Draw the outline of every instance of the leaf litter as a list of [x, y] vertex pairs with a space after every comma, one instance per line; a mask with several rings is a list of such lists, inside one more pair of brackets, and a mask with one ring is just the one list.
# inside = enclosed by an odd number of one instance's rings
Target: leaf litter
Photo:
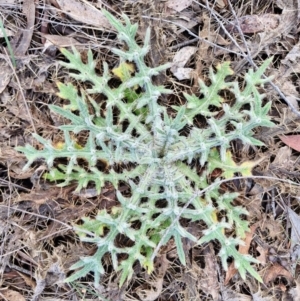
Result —
[[[299, 117], [291, 108], [298, 110], [299, 90], [299, 47], [297, 26], [299, 19], [299, 1], [258, 1], [255, 6], [237, 1], [153, 1], [149, 4], [142, 0], [121, 2], [78, 0], [74, 1], [48, 0], [42, 4], [31, 1], [4, 0], [0, 5], [3, 25], [13, 47], [17, 68], [13, 69], [5, 41], [1, 33], [0, 130], [0, 183], [1, 283], [0, 296], [9, 300], [136, 300], [277, 300], [299, 300], [299, 187]], [[30, 135], [35, 130], [54, 141], [60, 141], [60, 134], [54, 127], [64, 122], [48, 111], [47, 104], [66, 104], [57, 95], [56, 81], [70, 82], [69, 74], [57, 64], [60, 59], [59, 48], [76, 45], [84, 58], [88, 48], [92, 48], [99, 72], [102, 60], [108, 61], [112, 70], [119, 64], [110, 50], [117, 42], [109, 24], [99, 9], [103, 6], [116, 15], [126, 12], [131, 20], [140, 23], [139, 37], [143, 40], [144, 28], [152, 27], [150, 63], [173, 62], [171, 73], [157, 78], [161, 83], [172, 86], [178, 94], [169, 99], [162, 99], [173, 105], [181, 102], [180, 94], [197, 91], [197, 79], [207, 80], [208, 68], [224, 61], [230, 61], [239, 78], [253, 63], [258, 65], [270, 56], [275, 56], [266, 76], [271, 76], [276, 89], [270, 85], [264, 91], [266, 97], [273, 102], [271, 116], [278, 126], [272, 129], [260, 129], [255, 136], [266, 143], [262, 148], [243, 148], [238, 142], [234, 145], [222, 172], [230, 175], [230, 165], [238, 166], [247, 178], [222, 188], [241, 193], [236, 202], [249, 208], [250, 215], [246, 218], [253, 225], [240, 252], [254, 256], [259, 262], [256, 267], [263, 277], [264, 285], [260, 285], [250, 278], [244, 281], [234, 274], [234, 262], [228, 272], [222, 270], [217, 256], [218, 246], [214, 244], [194, 248], [185, 242], [186, 267], [181, 266], [172, 241], [162, 249], [155, 263], [156, 268], [152, 275], [148, 275], [137, 264], [132, 280], [119, 289], [117, 285], [118, 274], [111, 272], [111, 263], [108, 258], [105, 262], [107, 273], [97, 288], [91, 287], [92, 275], [70, 287], [63, 283], [71, 265], [81, 256], [94, 253], [95, 249], [79, 241], [71, 227], [84, 216], [94, 216], [99, 209], [112, 208], [117, 202], [113, 187], [106, 186], [99, 196], [92, 189], [75, 194], [72, 187], [58, 188], [43, 179], [43, 162], [37, 162], [34, 169], [22, 174], [25, 159], [13, 150], [16, 145], [35, 144]], [[185, 225], [200, 235], [202, 225]]]

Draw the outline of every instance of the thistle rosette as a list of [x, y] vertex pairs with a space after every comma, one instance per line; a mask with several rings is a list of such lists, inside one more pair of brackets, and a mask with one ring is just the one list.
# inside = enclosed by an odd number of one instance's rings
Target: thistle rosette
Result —
[[[165, 244], [173, 237], [180, 261], [185, 265], [185, 257], [181, 238], [185, 237], [200, 245], [217, 239], [221, 245], [219, 255], [226, 270], [227, 258], [232, 257], [242, 277], [248, 272], [257, 279], [262, 279], [250, 264], [257, 261], [252, 257], [240, 254], [236, 249], [249, 229], [248, 223], [243, 217], [248, 214], [244, 208], [232, 205], [237, 193], [220, 193], [218, 179], [213, 183], [208, 183], [208, 176], [216, 168], [222, 170], [221, 178], [227, 179], [236, 173], [250, 175], [252, 165], [236, 165], [229, 151], [231, 142], [239, 138], [244, 144], [263, 145], [253, 137], [253, 130], [259, 126], [273, 126], [267, 114], [272, 103], [263, 104], [264, 97], [256, 88], [268, 81], [261, 78], [270, 61], [266, 61], [256, 72], [250, 70], [245, 76], [245, 88], [241, 91], [237, 82], [225, 81], [232, 73], [229, 62], [218, 65], [216, 71], [210, 70], [210, 86], [199, 80], [201, 97], [185, 94], [186, 106], [174, 107], [177, 112], [175, 117], [169, 116], [165, 107], [158, 101], [161, 95], [173, 92], [162, 86], [153, 85], [152, 78], [168, 68], [168, 64], [150, 68], [144, 61], [149, 50], [150, 28], [146, 32], [143, 46], [136, 43], [137, 24], [131, 24], [127, 16], [123, 14], [124, 24], [105, 11], [105, 15], [118, 32], [118, 39], [126, 44], [126, 50], [112, 49], [119, 58], [123, 73], [119, 87], [110, 87], [112, 76], [107, 63], [103, 62], [103, 73], [99, 76], [95, 70], [96, 63], [90, 50], [86, 64], [82, 62], [79, 52], [73, 48], [73, 52], [61, 49], [68, 62], [60, 63], [70, 70], [70, 75], [78, 81], [89, 83], [90, 89], [79, 91], [71, 84], [58, 83], [60, 97], [70, 101], [69, 105], [62, 107], [51, 105], [50, 110], [69, 120], [69, 123], [59, 127], [64, 133], [64, 142], [58, 147], [37, 134], [33, 136], [45, 147], [40, 151], [29, 145], [17, 148], [28, 158], [27, 168], [37, 159], [44, 158], [50, 168], [46, 178], [52, 181], [60, 181], [60, 187], [77, 181], [77, 191], [94, 184], [99, 194], [106, 182], [112, 182], [120, 205], [108, 211], [102, 209], [94, 219], [84, 218], [82, 226], [75, 226], [81, 241], [96, 244], [98, 249], [94, 255], [82, 258], [70, 268], [77, 271], [67, 279], [72, 281], [93, 271], [95, 283], [99, 283], [100, 277], [105, 271], [102, 262], [103, 256], [109, 252], [115, 271], [121, 271], [120, 285], [133, 274], [133, 266], [137, 261], [150, 272], [154, 269], [152, 255], [158, 244]], [[194, 221], [203, 221], [207, 227], [198, 238], [189, 232], [180, 224], [180, 217]], [[231, 107], [220, 95], [220, 91], [230, 90], [235, 97]], [[208, 124], [201, 129], [193, 125], [194, 118], [200, 115], [206, 118]], [[79, 145], [72, 137], [83, 131], [87, 135], [85, 145]], [[118, 189], [121, 181], [129, 184], [130, 196], [124, 196]], [[119, 246], [116, 242], [120, 234], [130, 242], [130, 247]], [[54, 159], [67, 158], [68, 164], [53, 167]], [[92, 94], [102, 95], [104, 102], [101, 106], [93, 99]], [[96, 163], [100, 160], [108, 166], [105, 171], [98, 170]], [[193, 160], [198, 161], [202, 169], [201, 173], [190, 165]], [[235, 229], [236, 238], [226, 236], [227, 229]], [[116, 171], [116, 166], [121, 164], [125, 168], [122, 173]], [[201, 198], [194, 195], [201, 190], [206, 190]], [[79, 165], [83, 158], [89, 167]], [[223, 220], [217, 219], [220, 211], [224, 214]], [[187, 203], [191, 205], [181, 212]], [[120, 261], [121, 254], [126, 256]], [[136, 93], [137, 87], [142, 92]]]

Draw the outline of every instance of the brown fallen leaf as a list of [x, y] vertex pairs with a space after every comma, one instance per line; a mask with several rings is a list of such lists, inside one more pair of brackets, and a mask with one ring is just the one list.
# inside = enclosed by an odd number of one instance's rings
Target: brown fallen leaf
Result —
[[298, 277], [296, 281], [296, 287], [292, 288], [289, 293], [290, 293], [290, 294], [292, 297], [294, 301], [300, 301], [300, 278]]
[[205, 274], [204, 279], [200, 281], [201, 283], [200, 287], [203, 289], [202, 285], [206, 284], [207, 285], [206, 290], [205, 289], [207, 295], [211, 295], [214, 301], [219, 300], [219, 296], [220, 286], [218, 280], [218, 273], [216, 256], [213, 251], [213, 247], [210, 243], [203, 251], [205, 263], [205, 267], [203, 270], [204, 276]]
[[[10, 37], [14, 35], [14, 32], [12, 30], [4, 28], [4, 31], [1, 30], [0, 33], [0, 37], [3, 38], [4, 38], [6, 34], [7, 37]], [[2, 2], [1, 4], [3, 4]]]
[[85, 1], [75, 0], [71, 1], [67, 0], [56, 0], [57, 3], [62, 11], [63, 12], [68, 15], [75, 20], [76, 20], [85, 24], [89, 24], [97, 27], [98, 28], [112, 29], [112, 27], [102, 12], [95, 7], [92, 3]]
[[168, 0], [166, 4], [167, 6], [168, 7], [175, 10], [175, 11], [180, 12], [191, 5], [192, 5], [193, 1], [194, 0]]
[[294, 166], [294, 162], [293, 161], [291, 158], [292, 154], [292, 151], [290, 147], [286, 146], [282, 147], [280, 147], [276, 152], [276, 156], [272, 164], [273, 165], [277, 168], [287, 168], [285, 169], [291, 168]]
[[291, 74], [292, 73], [296, 73], [300, 72], [300, 63], [299, 65], [300, 57], [300, 52], [299, 54], [300, 48], [300, 43], [298, 42], [297, 44], [293, 46], [293, 47], [288, 53], [282, 61], [281, 59], [281, 64], [285, 68], [279, 71], [283, 72], [285, 73], [279, 75], [283, 76], [286, 77], [286, 76]]
[[[280, 76], [280, 78], [278, 82], [281, 90], [286, 96], [286, 97], [291, 103], [294, 107], [295, 109], [299, 110], [298, 100], [299, 94], [297, 90], [296, 84], [293, 82], [292, 81], [289, 76], [291, 76], [290, 74], [286, 77], [284, 77]], [[279, 68], [278, 74], [282, 74], [281, 73]], [[295, 71], [294, 71], [295, 73], [297, 72]]]
[[197, 47], [189, 46], [187, 46], [178, 51], [175, 55], [173, 59], [171, 70], [171, 71], [177, 79], [181, 80], [185, 79], [189, 79], [191, 75], [192, 68], [184, 68], [184, 67], [191, 57], [193, 55], [194, 55], [197, 50]]
[[2, 146], [0, 149], [0, 163], [6, 166], [8, 166], [9, 169], [9, 173], [10, 177], [20, 179], [24, 179], [28, 178], [32, 175], [33, 171], [29, 170], [23, 172], [22, 170], [25, 164], [25, 160], [23, 155], [19, 153], [13, 148], [10, 146]]
[[291, 271], [294, 275], [295, 274], [297, 263], [298, 265], [300, 254], [300, 216], [294, 212], [291, 208], [287, 207], [286, 209], [291, 225], [290, 249], [291, 259]]
[[289, 281], [293, 281], [293, 277], [291, 273], [278, 263], [275, 263], [267, 269], [263, 278], [264, 283], [267, 285], [272, 281], [274, 281], [278, 276], [282, 276], [286, 278]]
[[255, 300], [250, 296], [245, 294], [239, 293], [235, 290], [225, 286], [222, 291], [222, 300], [231, 301], [248, 301]]
[[293, 149], [299, 152], [300, 152], [300, 135], [292, 135], [288, 136], [279, 136], [280, 139], [287, 145]]
[[284, 229], [282, 226], [282, 225], [279, 220], [273, 218], [275, 217], [272, 216], [268, 217], [264, 215], [260, 222], [259, 220], [259, 225], [260, 227], [263, 231], [268, 230], [268, 237], [275, 240], [279, 240], [280, 241], [284, 239], [283, 234], [284, 236]]
[[2, 5], [6, 4], [6, 5], [10, 4], [8, 5], [12, 5], [16, 3], [16, 0], [2, 0], [1, 3]]
[[281, 62], [279, 69], [274, 68], [272, 72], [274, 77], [274, 81], [279, 87], [281, 91], [285, 94], [287, 99], [288, 99], [297, 111], [299, 108], [297, 99], [299, 98], [299, 93], [297, 89], [298, 84], [293, 81], [291, 77], [295, 74], [300, 72], [300, 43], [298, 42], [292, 48]]
[[12, 301], [25, 301], [25, 299], [19, 292], [12, 290], [8, 289], [4, 291], [0, 291], [2, 295], [7, 299], [5, 300]]
[[39, 190], [35, 189], [29, 193], [20, 193], [16, 199], [15, 200], [16, 203], [19, 203], [30, 200], [31, 203], [33, 208], [38, 208], [40, 205], [49, 203], [50, 198], [51, 199], [56, 199], [59, 197], [63, 197], [64, 189], [63, 189], [59, 187], [51, 187], [51, 189], [47, 190]]
[[267, 261], [267, 259], [268, 249], [266, 249], [260, 246], [257, 246], [256, 250], [260, 253], [259, 257], [258, 255], [256, 259], [260, 261], [260, 264], [265, 265]]
[[157, 299], [161, 294], [163, 287], [163, 278], [157, 278], [154, 284], [154, 281], [151, 289], [143, 289], [139, 288], [136, 290], [136, 294], [140, 297], [141, 300], [148, 301], [153, 301]]
[[0, 63], [0, 93], [2, 93], [5, 89], [9, 83], [13, 74], [11, 68], [6, 60], [1, 60]]
[[[212, 47], [212, 45], [217, 44], [221, 46], [227, 46], [231, 44], [231, 42], [227, 40], [220, 33], [211, 23], [211, 16], [208, 12], [203, 12], [200, 17], [203, 23], [202, 29], [198, 33], [199, 37], [201, 37], [198, 43], [198, 49], [196, 57], [195, 56], [196, 62], [196, 66], [195, 70], [190, 74], [193, 76], [194, 84], [192, 88], [192, 92], [196, 94], [200, 90], [199, 83], [199, 77], [203, 80], [202, 75], [207, 66], [212, 65], [215, 58], [215, 52], [218, 48]], [[218, 6], [219, 1], [215, 3]]]
[[281, 291], [284, 292], [288, 289], [287, 288], [284, 284], [280, 283], [279, 282], [278, 286]]
[[35, 5], [34, 1], [30, 0], [26, 0], [24, 1], [23, 2], [23, 9], [22, 7], [23, 12], [26, 17], [27, 21], [26, 28], [24, 29], [20, 28], [11, 43], [14, 51], [15, 56], [24, 56], [30, 44], [32, 37], [34, 28], [35, 20]]
[[228, 0], [216, 0], [215, 3], [216, 7], [220, 9], [223, 9], [228, 6]]
[[50, 47], [48, 46], [54, 45], [58, 47], [58, 48], [65, 47], [74, 46], [82, 43], [80, 43], [75, 39], [73, 37], [56, 35], [48, 34], [43, 34], [42, 36], [47, 40], [47, 44], [45, 48]]
[[135, 291], [138, 296], [139, 296], [141, 300], [146, 301], [152, 301], [156, 300], [160, 296], [163, 289], [164, 277], [167, 270], [169, 266], [169, 262], [166, 256], [166, 254], [162, 254], [157, 260], [155, 264], [156, 266], [156, 278], [154, 275], [153, 278], [148, 281], [147, 285], [148, 287], [150, 283], [151, 285], [151, 289], [144, 289], [143, 286], [138, 287]]
[[235, 33], [239, 33], [239, 28], [240, 26], [240, 30], [244, 33], [251, 33], [266, 32], [271, 31], [277, 28], [280, 22], [280, 16], [276, 14], [263, 14], [261, 15], [247, 15], [243, 16], [238, 19], [238, 22], [236, 22], [232, 25], [228, 25], [226, 28], [231, 32]]
[[35, 280], [25, 274], [18, 271], [15, 272], [24, 280], [24, 281], [26, 285], [32, 287], [30, 288], [35, 289], [36, 285], [36, 282], [34, 281]]

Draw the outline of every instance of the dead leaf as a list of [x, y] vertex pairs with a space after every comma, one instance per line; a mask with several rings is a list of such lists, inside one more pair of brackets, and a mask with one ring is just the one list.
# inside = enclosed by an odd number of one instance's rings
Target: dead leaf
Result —
[[157, 299], [161, 294], [163, 287], [164, 277], [167, 270], [169, 266], [169, 262], [166, 256], [166, 252], [159, 257], [157, 259], [155, 263], [156, 268], [154, 273], [158, 276], [155, 277], [153, 272], [153, 277], [154, 278], [149, 281], [148, 280], [147, 286], [151, 285], [151, 289], [144, 289], [143, 286], [138, 287], [135, 291], [138, 296], [139, 296], [141, 300], [146, 301], [153, 301]]
[[221, 9], [223, 9], [227, 7], [228, 5], [228, 0], [214, 0], [214, 1], [213, 5], [215, 9], [219, 11]]
[[9, 83], [13, 74], [11, 68], [7, 62], [8, 61], [2, 60], [1, 59], [0, 66], [0, 94], [1, 94]]
[[258, 223], [255, 223], [257, 224], [253, 224], [250, 228], [250, 231], [248, 232], [246, 232], [246, 237], [242, 240], [246, 243], [244, 245], [240, 245], [239, 248], [239, 253], [243, 254], [244, 255], [248, 254], [251, 242], [253, 238], [254, 233], [255, 233], [257, 226], [258, 228]]
[[[201, 38], [199, 42], [201, 46], [200, 48], [208, 48], [211, 46], [207, 43], [202, 41], [204, 40], [204, 39], [210, 42], [215, 43], [219, 45], [226, 46], [231, 44], [231, 42], [227, 40], [218, 33], [218, 31], [213, 28], [211, 24], [211, 17], [208, 13], [204, 13], [201, 15], [201, 19], [203, 23], [203, 27], [199, 33], [199, 37]], [[200, 52], [199, 55], [203, 55], [203, 59], [204, 59], [204, 55]]]
[[239, 293], [236, 291], [231, 289], [227, 286], [228, 287], [224, 287], [224, 288], [222, 291], [222, 300], [227, 301], [252, 301], [253, 299], [248, 295]]
[[214, 245], [210, 244], [204, 249], [203, 254], [204, 252], [205, 267], [203, 271], [204, 275], [203, 280], [200, 281], [200, 286], [203, 290], [204, 285], [206, 287], [205, 291], [206, 291], [208, 297], [209, 293], [212, 296], [213, 300], [219, 300], [219, 294], [220, 286], [218, 281], [217, 262], [216, 256], [213, 251], [213, 246]]
[[264, 283], [267, 285], [272, 281], [274, 281], [278, 276], [282, 276], [286, 278], [289, 281], [293, 281], [293, 277], [291, 273], [278, 263], [275, 263], [267, 269], [263, 278]]
[[293, 301], [300, 301], [300, 277], [297, 277], [299, 278], [295, 281], [296, 283], [296, 287], [291, 289], [289, 293], [293, 298]]
[[14, 5], [18, 3], [20, 1], [16, 0], [2, 0], [1, 3], [3, 5]]
[[260, 264], [265, 265], [267, 261], [268, 249], [266, 249], [260, 246], [257, 246], [256, 250], [261, 254], [257, 257], [256, 258], [258, 261], [259, 259]]
[[194, 0], [168, 0], [166, 4], [167, 6], [168, 7], [175, 10], [175, 11], [180, 12], [191, 5], [192, 5], [193, 1]]
[[160, 295], [162, 291], [163, 285], [163, 278], [158, 278], [155, 282], [155, 286], [152, 286], [152, 289], [139, 289], [139, 287], [136, 291], [137, 294], [140, 298], [140, 300], [149, 301], [153, 301], [157, 299]]
[[271, 296], [267, 296], [265, 292], [261, 290], [258, 290], [256, 293], [252, 294], [251, 294], [253, 299], [251, 300], [254, 301], [274, 301], [274, 298]]
[[[0, 37], [3, 38], [6, 34], [7, 37], [10, 37], [14, 35], [15, 33], [11, 30], [4, 28], [4, 33], [1, 29], [0, 32]], [[5, 33], [5, 35], [3, 34]]]
[[[172, 40], [175, 41], [176, 41], [176, 37], [181, 33], [185, 31], [186, 29], [190, 29], [198, 25], [198, 23], [195, 19], [194, 13], [191, 11], [183, 11], [185, 12], [181, 12], [180, 15], [176, 21], [176, 25], [172, 26], [174, 27], [174, 37]], [[170, 9], [168, 14], [171, 15], [175, 15], [176, 13], [176, 11]], [[171, 41], [171, 37], [170, 40]]]
[[280, 87], [281, 91], [285, 94], [287, 99], [289, 100], [296, 110], [298, 110], [298, 103], [299, 93], [297, 90], [297, 85], [291, 78], [292, 75], [300, 72], [300, 43], [298, 42], [289, 52], [281, 62], [279, 69], [275, 69], [273, 72], [275, 79], [276, 84]]
[[[297, 44], [293, 46], [293, 47], [281, 62], [281, 64], [289, 67], [296, 73], [300, 72], [300, 66], [298, 62], [300, 61], [298, 61], [300, 58], [300, 43], [298, 42]], [[288, 72], [289, 75], [292, 72]]]
[[287, 206], [287, 210], [290, 221], [292, 226], [291, 233], [291, 244], [290, 249], [292, 265], [292, 271], [294, 274], [296, 267], [297, 263], [300, 257], [300, 216], [293, 211], [293, 210], [288, 207]]
[[277, 28], [280, 22], [280, 16], [276, 14], [264, 14], [260, 15], [247, 15], [243, 16], [238, 19], [238, 22], [235, 22], [235, 24], [226, 26], [227, 30], [234, 33], [239, 33], [239, 28], [244, 33], [251, 33], [266, 32], [271, 31]]
[[36, 282], [30, 277], [25, 274], [22, 273], [18, 271], [15, 272], [19, 275], [20, 275], [20, 276], [24, 281], [26, 285], [32, 287], [30, 288], [35, 289], [36, 285]]
[[85, 2], [78, 0], [68, 1], [70, 0], [56, 0], [57, 3], [62, 11], [67, 14], [74, 19], [85, 24], [89, 24], [94, 26], [98, 28], [112, 29], [112, 27], [102, 12], [96, 8], [90, 3], [86, 1]]
[[198, 35], [199, 35], [200, 39], [198, 43], [198, 49], [196, 59], [196, 65], [195, 72], [191, 73], [194, 75], [194, 85], [192, 91], [195, 93], [199, 91], [198, 79], [202, 77], [203, 72], [208, 66], [212, 65], [215, 55], [214, 53], [216, 49], [212, 49], [211, 45], [216, 44], [226, 46], [232, 43], [228, 41], [219, 34], [219, 31], [214, 28], [211, 23], [211, 16], [205, 11], [200, 17], [203, 23], [203, 26], [201, 30]]
[[274, 240], [278, 239], [279, 240], [281, 241], [283, 238], [282, 236], [284, 232], [283, 230], [284, 230], [282, 226], [280, 221], [276, 220], [272, 215], [271, 217], [262, 219], [259, 223], [260, 223], [260, 227], [263, 231], [267, 229], [269, 233], [268, 232], [268, 237]]
[[19, 28], [18, 32], [15, 37], [11, 42], [12, 48], [13, 46], [14, 54], [17, 56], [24, 56], [26, 52], [30, 45], [34, 28], [35, 20], [35, 2], [31, 0], [27, 0], [23, 1], [23, 13], [25, 14], [27, 22], [26, 27], [25, 29]]
[[189, 79], [191, 78], [190, 73], [194, 70], [191, 68], [184, 68], [184, 67], [193, 54], [197, 51], [197, 47], [188, 46], [181, 49], [174, 55], [172, 66], [170, 70], [178, 80]]
[[282, 292], [284, 292], [288, 289], [287, 288], [283, 283], [279, 283], [278, 286]]
[[288, 136], [279, 136], [280, 139], [287, 145], [293, 149], [299, 152], [300, 152], [300, 135], [292, 135]]
[[19, 179], [24, 179], [28, 178], [34, 173], [30, 170], [26, 171], [23, 171], [23, 168], [26, 163], [22, 154], [16, 151], [13, 147], [7, 146], [2, 146], [4, 147], [0, 147], [0, 163], [7, 166], [9, 169], [9, 173], [10, 177], [16, 178]]
[[13, 290], [8, 290], [10, 289], [3, 291], [1, 291], [1, 292], [4, 297], [9, 301], [26, 301], [24, 297], [18, 292]]
[[276, 154], [276, 156], [274, 160], [271, 165], [274, 166], [275, 169], [282, 168], [286, 169], [287, 170], [292, 170], [295, 164], [294, 159], [293, 161], [291, 157], [292, 153], [291, 147], [285, 146], [279, 148]]
[[65, 271], [63, 267], [63, 262], [67, 259], [59, 256], [55, 249], [52, 255], [48, 253], [44, 252], [44, 256], [39, 256], [40, 258], [37, 269], [36, 268], [35, 273], [36, 286], [34, 290], [33, 295], [31, 300], [39, 300], [40, 296], [46, 287], [56, 286], [62, 286], [64, 281], [66, 277]]
[[61, 47], [65, 47], [74, 46], [82, 43], [80, 43], [75, 39], [71, 37], [67, 36], [56, 35], [46, 34], [41, 35], [47, 40], [44, 48], [46, 49], [51, 46], [54, 45], [59, 48]]
[[31, 203], [32, 201], [32, 208], [38, 208], [40, 205], [45, 204], [51, 200], [51, 199], [55, 199], [62, 196], [63, 192], [63, 189], [58, 187], [51, 187], [51, 189], [47, 190], [34, 190], [29, 193], [20, 193], [16, 199], [15, 200], [16, 204], [21, 202], [30, 200]]

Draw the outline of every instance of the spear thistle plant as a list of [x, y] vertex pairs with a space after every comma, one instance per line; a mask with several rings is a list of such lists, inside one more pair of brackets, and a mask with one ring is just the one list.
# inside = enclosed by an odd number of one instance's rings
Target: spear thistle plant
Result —
[[[64, 142], [58, 146], [38, 135], [32, 134], [44, 147], [40, 151], [29, 145], [17, 148], [28, 158], [27, 168], [37, 159], [45, 158], [50, 170], [47, 178], [54, 181], [62, 181], [59, 185], [64, 186], [77, 181], [77, 191], [94, 184], [99, 194], [106, 182], [113, 183], [119, 204], [109, 211], [102, 209], [94, 219], [84, 217], [82, 225], [75, 227], [82, 241], [96, 244], [98, 248], [94, 255], [82, 258], [70, 268], [77, 271], [66, 280], [72, 281], [93, 271], [95, 283], [99, 283], [100, 277], [105, 271], [102, 262], [103, 256], [109, 252], [115, 271], [121, 271], [120, 285], [132, 276], [134, 263], [138, 262], [150, 272], [154, 269], [152, 255], [158, 244], [166, 244], [170, 239], [174, 240], [180, 261], [185, 264], [182, 238], [188, 238], [196, 245], [218, 240], [220, 248], [219, 255], [226, 270], [228, 257], [234, 259], [235, 266], [244, 279], [247, 272], [260, 281], [260, 277], [250, 264], [258, 262], [249, 255], [240, 254], [237, 249], [250, 226], [243, 216], [247, 215], [247, 210], [232, 203], [237, 193], [221, 192], [218, 184], [210, 185], [207, 177], [217, 168], [223, 172], [218, 179], [231, 179], [235, 173], [250, 175], [251, 164], [236, 165], [231, 157], [230, 143], [238, 138], [243, 144], [262, 145], [253, 135], [253, 129], [259, 126], [273, 126], [267, 115], [272, 103], [262, 104], [264, 96], [256, 88], [268, 81], [261, 78], [270, 61], [266, 61], [256, 72], [250, 70], [245, 76], [244, 90], [240, 90], [238, 82], [225, 81], [226, 77], [232, 74], [229, 63], [225, 62], [210, 71], [210, 86], [199, 80], [201, 97], [185, 94], [186, 106], [174, 107], [175, 117], [171, 117], [159, 100], [161, 94], [171, 94], [171, 90], [153, 84], [152, 77], [167, 69], [168, 64], [157, 67], [146, 66], [145, 57], [149, 51], [150, 29], [146, 31], [144, 43], [141, 47], [136, 41], [137, 24], [131, 24], [127, 16], [123, 15], [125, 25], [104, 10], [105, 15], [118, 32], [118, 39], [126, 44], [126, 48], [112, 50], [120, 59], [122, 77], [119, 86], [113, 88], [109, 83], [112, 75], [106, 62], [103, 63], [103, 75], [95, 73], [95, 62], [89, 50], [87, 64], [83, 63], [79, 54], [74, 48], [72, 53], [62, 48], [62, 52], [69, 61], [60, 63], [70, 69], [70, 75], [77, 80], [90, 83], [91, 88], [80, 92], [71, 84], [58, 83], [59, 96], [70, 101], [69, 105], [62, 107], [51, 105], [50, 110], [70, 120], [69, 124], [59, 126], [64, 135]], [[186, 202], [191, 202], [180, 217], [194, 222], [201, 221], [207, 228], [197, 237], [188, 232], [180, 222], [179, 215]], [[236, 97], [230, 107], [219, 94], [226, 89]], [[79, 144], [71, 137], [83, 131], [88, 135], [85, 145]], [[119, 191], [119, 182], [128, 183], [132, 194], [125, 196]], [[192, 124], [196, 116], [203, 116], [208, 123], [201, 128]], [[132, 246], [119, 246], [117, 241], [121, 234], [129, 239]], [[53, 167], [54, 159], [67, 158], [68, 164]], [[107, 169], [103, 172], [96, 167], [98, 160], [107, 162]], [[91, 96], [96, 93], [104, 99], [100, 106]], [[193, 197], [197, 191], [206, 190], [202, 197]], [[89, 168], [80, 165], [78, 159], [86, 161]], [[198, 170], [191, 167], [191, 161], [198, 162]], [[117, 172], [116, 165], [125, 167], [122, 172]], [[229, 229], [234, 230], [234, 235], [227, 235]], [[221, 211], [223, 216], [222, 221], [218, 216]]]

